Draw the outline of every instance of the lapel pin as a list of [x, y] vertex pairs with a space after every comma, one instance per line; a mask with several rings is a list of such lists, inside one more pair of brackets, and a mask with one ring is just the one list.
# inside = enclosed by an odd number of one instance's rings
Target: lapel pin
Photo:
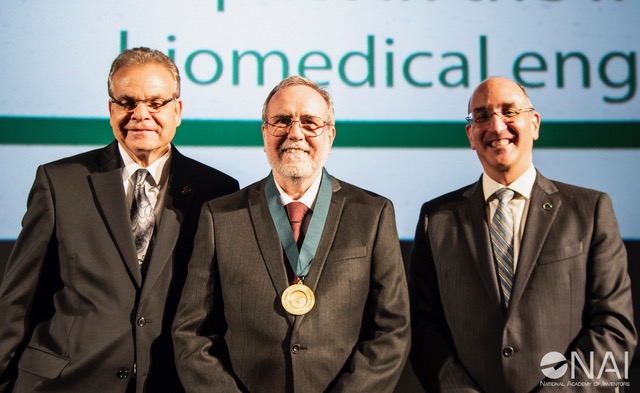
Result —
[[186, 196], [187, 195], [191, 193], [192, 189], [188, 186], [183, 186], [182, 191], [181, 189], [181, 194]]
[[552, 205], [551, 204], [547, 202], [542, 205], [542, 208], [546, 211], [548, 211], [552, 209]]

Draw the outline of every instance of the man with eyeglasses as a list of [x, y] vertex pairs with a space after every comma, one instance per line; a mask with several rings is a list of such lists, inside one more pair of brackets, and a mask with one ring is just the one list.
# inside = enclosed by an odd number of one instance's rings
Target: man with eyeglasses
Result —
[[170, 330], [184, 281], [200, 210], [205, 201], [236, 191], [239, 185], [235, 179], [180, 154], [171, 142], [181, 121], [182, 109], [179, 72], [172, 60], [160, 52], [145, 47], [123, 51], [113, 62], [108, 80], [110, 122], [115, 139], [109, 146], [40, 166], [37, 171], [22, 229], [9, 259], [0, 292], [0, 392], [62, 392], [66, 393], [109, 392], [183, 392], [175, 367]]
[[[627, 258], [609, 197], [603, 193], [550, 180], [541, 175], [532, 164], [532, 144], [539, 138], [540, 119], [524, 89], [511, 80], [495, 77], [480, 83], [471, 97], [466, 132], [472, 148], [476, 152], [485, 171], [478, 182], [428, 202], [422, 206], [410, 263], [410, 286], [412, 329], [411, 361], [414, 372], [427, 392], [473, 392], [614, 391], [615, 386], [597, 386], [603, 382], [624, 385], [624, 368], [633, 356], [637, 338], [633, 320], [630, 280], [627, 271]], [[607, 369], [600, 380], [597, 375], [603, 365]]]
[[264, 149], [272, 170], [266, 178], [230, 196], [212, 202], [203, 207], [186, 284], [174, 325], [174, 344], [179, 374], [188, 392], [249, 392], [254, 393], [305, 392], [392, 392], [402, 371], [409, 349], [409, 313], [407, 288], [392, 204], [387, 199], [334, 178], [323, 168], [336, 134], [332, 99], [326, 91], [304, 77], [292, 76], [279, 83], [267, 97], [262, 111]]

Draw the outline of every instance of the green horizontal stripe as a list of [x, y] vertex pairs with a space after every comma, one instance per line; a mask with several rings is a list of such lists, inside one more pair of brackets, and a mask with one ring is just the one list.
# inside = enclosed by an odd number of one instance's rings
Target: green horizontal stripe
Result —
[[[420, 121], [338, 121], [337, 126], [337, 135], [334, 146], [339, 147], [435, 148], [468, 148], [469, 144], [465, 134], [463, 122]], [[79, 145], [103, 145], [109, 143], [113, 138], [108, 119], [86, 118], [41, 118], [0, 116], [0, 144]], [[640, 121], [602, 121], [598, 122], [574, 121], [559, 122], [547, 121], [542, 124], [541, 137], [536, 143], [536, 147], [551, 148], [640, 148]], [[259, 121], [230, 120], [191, 120], [185, 119], [179, 128], [174, 142], [180, 146], [262, 146], [262, 141]]]

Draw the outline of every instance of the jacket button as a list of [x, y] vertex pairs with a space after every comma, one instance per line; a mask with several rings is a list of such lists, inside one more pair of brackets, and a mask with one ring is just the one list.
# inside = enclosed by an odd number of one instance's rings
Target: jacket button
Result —
[[503, 353], [502, 351], [504, 357], [508, 357], [512, 356], [515, 352], [515, 349], [512, 347], [507, 347], [503, 349]]
[[293, 354], [297, 354], [300, 351], [301, 347], [299, 344], [293, 344], [291, 347], [291, 351]]
[[137, 324], [141, 327], [145, 325], [146, 323], [146, 319], [144, 317], [140, 317], [137, 322]]
[[118, 378], [123, 379], [125, 379], [129, 377], [129, 370], [126, 368], [121, 368], [123, 369], [119, 369], [116, 374]]

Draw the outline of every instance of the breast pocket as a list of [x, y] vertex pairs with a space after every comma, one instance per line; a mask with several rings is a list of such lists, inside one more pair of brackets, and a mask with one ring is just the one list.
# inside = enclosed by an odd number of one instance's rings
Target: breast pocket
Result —
[[585, 252], [584, 247], [582, 242], [578, 242], [549, 250], [543, 250], [538, 260], [538, 264], [540, 265], [558, 262], [573, 258], [579, 256]]
[[369, 283], [370, 265], [370, 258], [368, 258], [368, 248], [365, 246], [353, 246], [344, 248], [334, 249], [329, 253], [321, 275], [321, 283], [323, 288], [335, 293], [341, 293], [350, 288], [356, 291], [363, 291], [368, 292], [367, 287]]
[[328, 258], [335, 261], [353, 259], [366, 257], [368, 253], [368, 250], [366, 246], [358, 246], [354, 247], [350, 247], [345, 249], [332, 250], [329, 255]]

